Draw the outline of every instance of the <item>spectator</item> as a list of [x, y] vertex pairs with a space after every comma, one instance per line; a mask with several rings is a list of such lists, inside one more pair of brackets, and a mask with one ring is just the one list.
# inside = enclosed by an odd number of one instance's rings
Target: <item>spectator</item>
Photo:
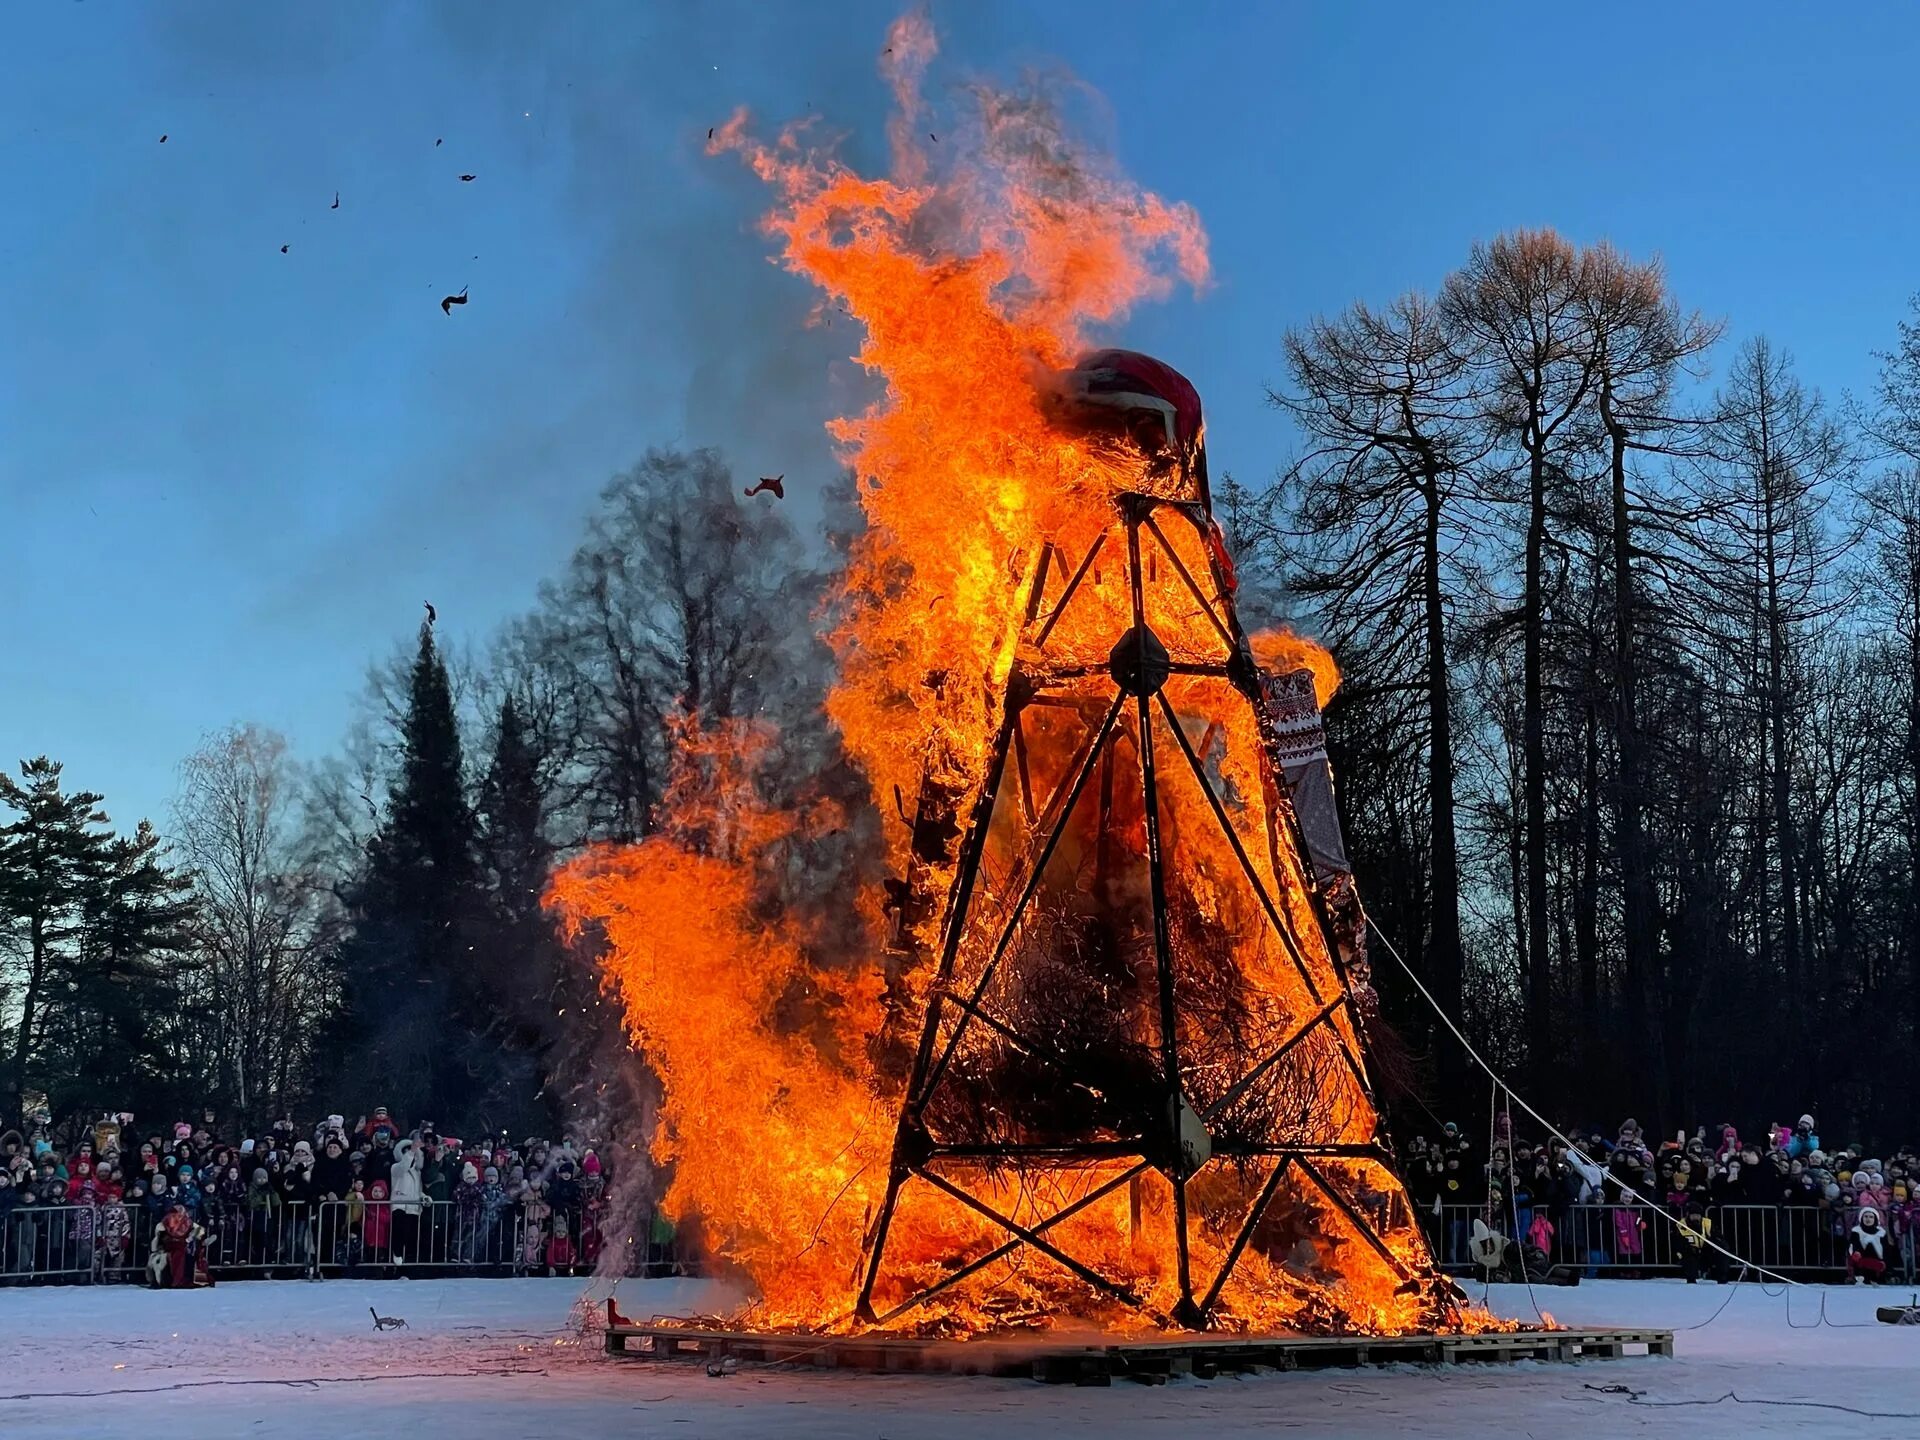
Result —
[[473, 1262], [480, 1239], [479, 1233], [482, 1201], [479, 1172], [471, 1161], [462, 1161], [458, 1182], [453, 1191], [455, 1230], [454, 1254], [463, 1262]]
[[1724, 1282], [1725, 1277], [1719, 1267], [1720, 1255], [1707, 1244], [1712, 1236], [1712, 1223], [1699, 1201], [1689, 1201], [1679, 1228], [1681, 1269], [1687, 1284], [1696, 1284], [1702, 1272], [1716, 1274]]
[[1878, 1211], [1870, 1206], [1862, 1209], [1858, 1220], [1851, 1229], [1847, 1261], [1847, 1275], [1851, 1283], [1879, 1283], [1887, 1274], [1886, 1235], [1880, 1225]]
[[1820, 1142], [1815, 1130], [1815, 1123], [1812, 1114], [1802, 1114], [1798, 1121], [1786, 1147], [1789, 1158], [1805, 1159], [1821, 1149]]
[[422, 1160], [419, 1137], [415, 1136], [398, 1142], [395, 1148], [395, 1159], [390, 1168], [391, 1200], [393, 1215], [391, 1254], [397, 1272], [406, 1263], [417, 1258], [419, 1224], [424, 1195], [421, 1178]]
[[362, 1237], [365, 1255], [370, 1264], [388, 1264], [392, 1255], [392, 1206], [389, 1198], [390, 1188], [387, 1179], [374, 1178], [366, 1187], [365, 1217]]

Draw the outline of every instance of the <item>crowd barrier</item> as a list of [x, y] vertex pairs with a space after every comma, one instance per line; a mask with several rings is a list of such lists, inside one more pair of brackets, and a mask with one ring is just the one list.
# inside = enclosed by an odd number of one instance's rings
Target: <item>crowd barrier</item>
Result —
[[[346, 1202], [325, 1201], [209, 1215], [201, 1223], [201, 1240], [209, 1272], [216, 1278], [338, 1276], [377, 1277], [399, 1273], [486, 1274], [583, 1274], [595, 1270], [608, 1240], [598, 1207], [509, 1207], [491, 1216], [447, 1201], [422, 1201], [417, 1216], [382, 1200], [357, 1207]], [[154, 1227], [137, 1206], [63, 1205], [16, 1209], [0, 1221], [0, 1286], [31, 1283], [82, 1284], [143, 1280], [154, 1242]], [[635, 1252], [624, 1273], [653, 1276], [691, 1273], [670, 1242], [645, 1239], [655, 1234], [650, 1216], [633, 1240]], [[624, 1234], [611, 1243], [629, 1244]]]
[[[1845, 1276], [1852, 1212], [1823, 1211], [1817, 1208], [1756, 1205], [1715, 1205], [1708, 1209], [1712, 1241], [1746, 1261], [1798, 1279], [1834, 1280]], [[1685, 1242], [1669, 1212], [1615, 1205], [1577, 1205], [1546, 1211], [1556, 1230], [1548, 1263], [1575, 1267], [1587, 1275], [1676, 1275], [1682, 1272]], [[1442, 1267], [1455, 1274], [1479, 1273], [1469, 1248], [1475, 1219], [1508, 1237], [1524, 1237], [1531, 1224], [1532, 1208], [1492, 1215], [1479, 1205], [1451, 1205], [1421, 1216], [1431, 1245]], [[1920, 1270], [1914, 1237], [1888, 1237], [1887, 1250], [1891, 1274], [1911, 1281]], [[1702, 1274], [1737, 1273], [1740, 1264], [1710, 1250], [1701, 1257]]]
[[[206, 1264], [214, 1277], [386, 1276], [396, 1273], [563, 1274], [593, 1271], [608, 1240], [598, 1208], [510, 1207], [491, 1216], [447, 1201], [423, 1202], [417, 1216], [377, 1201], [360, 1207], [328, 1201], [215, 1215], [203, 1223]], [[0, 1224], [0, 1285], [106, 1283], [144, 1279], [154, 1231], [137, 1206], [62, 1205], [13, 1210]], [[1681, 1274], [1684, 1241], [1670, 1218], [1640, 1206], [1579, 1205], [1548, 1211], [1556, 1229], [1548, 1264], [1575, 1267], [1587, 1276]], [[1742, 1259], [1798, 1279], [1838, 1279], [1845, 1274], [1848, 1235], [1832, 1213], [1808, 1207], [1721, 1205], [1710, 1208], [1713, 1240]], [[1482, 1205], [1450, 1205], [1420, 1216], [1436, 1258], [1452, 1274], [1478, 1273], [1470, 1248], [1475, 1219], [1506, 1236], [1526, 1235], [1534, 1211], [1490, 1215]], [[654, 1233], [650, 1222], [640, 1229], [626, 1274], [664, 1275], [692, 1273], [670, 1243], [641, 1241]], [[1888, 1237], [1889, 1273], [1911, 1284], [1920, 1272], [1914, 1236]], [[1737, 1271], [1737, 1263], [1711, 1253], [1700, 1259], [1704, 1274]]]

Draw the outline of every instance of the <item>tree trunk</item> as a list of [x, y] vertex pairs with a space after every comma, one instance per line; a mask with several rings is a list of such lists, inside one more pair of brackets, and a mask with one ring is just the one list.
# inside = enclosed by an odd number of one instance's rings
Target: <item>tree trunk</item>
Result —
[[[1644, 1016], [1658, 1016], [1665, 1033], [1669, 1000], [1662, 982], [1657, 927], [1657, 913], [1645, 819], [1645, 783], [1649, 763], [1638, 723], [1634, 576], [1632, 562], [1632, 535], [1626, 475], [1627, 434], [1616, 416], [1610, 382], [1603, 378], [1599, 393], [1599, 411], [1608, 436], [1612, 510], [1611, 547], [1614, 587], [1614, 673], [1618, 752], [1616, 786], [1617, 838], [1623, 885], [1623, 951], [1628, 987], [1643, 994]], [[1669, 1046], [1657, 1046], [1650, 1080], [1655, 1095], [1665, 1097]]]
[[1527, 1034], [1531, 1068], [1537, 1076], [1552, 1048], [1548, 948], [1548, 893], [1544, 655], [1545, 608], [1544, 603], [1546, 524], [1546, 459], [1538, 414], [1529, 422], [1530, 500], [1525, 559], [1523, 686], [1523, 724], [1526, 898], [1526, 990]]
[[[1429, 472], [1425, 488], [1426, 507], [1423, 543], [1423, 597], [1426, 634], [1429, 726], [1430, 730], [1431, 884], [1426, 972], [1442, 1007], [1456, 1019], [1461, 1015], [1463, 964], [1459, 913], [1460, 887], [1455, 818], [1455, 769], [1450, 710], [1450, 691], [1441, 572], [1439, 477]], [[1465, 1073], [1465, 1058], [1453, 1044], [1440, 1046], [1442, 1092], [1451, 1094]]]

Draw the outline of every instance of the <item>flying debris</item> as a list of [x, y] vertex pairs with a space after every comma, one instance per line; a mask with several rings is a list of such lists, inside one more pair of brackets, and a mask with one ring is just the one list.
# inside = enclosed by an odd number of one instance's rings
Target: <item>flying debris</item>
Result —
[[748, 498], [766, 491], [772, 493], [776, 499], [784, 499], [784, 472], [774, 477], [760, 477], [756, 485], [743, 491]]
[[284, 255], [290, 252], [290, 244], [283, 244], [280, 248], [280, 252]]
[[476, 174], [468, 173], [459, 176], [460, 181], [464, 183], [471, 182], [477, 178]]
[[714, 137], [716, 127], [709, 127], [707, 134], [707, 138], [710, 142]]
[[340, 194], [336, 190], [330, 209], [336, 210], [340, 208]]
[[437, 610], [431, 602], [423, 602], [427, 616], [427, 622], [430, 627], [434, 625], [437, 621]]
[[933, 142], [937, 143], [937, 134], [929, 131], [929, 140]]
[[435, 143], [436, 148], [443, 144], [443, 138], [436, 138]]
[[463, 290], [456, 295], [450, 295], [443, 298], [442, 303], [443, 313], [450, 315], [452, 305], [465, 305], [467, 301], [467, 287], [463, 286]]
[[159, 138], [159, 143], [163, 144], [168, 142], [168, 134], [162, 134]]

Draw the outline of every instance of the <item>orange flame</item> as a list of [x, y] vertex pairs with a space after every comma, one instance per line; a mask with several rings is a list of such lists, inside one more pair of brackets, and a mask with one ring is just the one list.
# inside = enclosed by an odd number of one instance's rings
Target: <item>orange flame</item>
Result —
[[[977, 793], [1042, 553], [1085, 554], [1120, 491], [1145, 489], [1138, 456], [1050, 424], [1036, 379], [1067, 364], [1134, 305], [1207, 280], [1206, 239], [1192, 210], [1141, 190], [1073, 141], [1044, 103], [974, 88], [970, 115], [936, 130], [923, 91], [938, 43], [922, 17], [894, 24], [880, 66], [895, 95], [889, 176], [862, 177], [794, 125], [769, 142], [754, 138], [742, 113], [714, 134], [712, 151], [737, 153], [778, 198], [765, 223], [781, 261], [865, 327], [857, 358], [885, 387], [875, 405], [828, 425], [857, 476], [867, 522], [832, 612], [839, 676], [824, 704], [885, 814], [928, 779], [956, 796]], [[864, 962], [845, 968], [811, 963], [809, 935], [765, 898], [800, 836], [836, 822], [832, 812], [770, 811], [756, 776], [770, 754], [764, 730], [686, 725], [660, 832], [636, 846], [596, 850], [557, 875], [550, 899], [571, 932], [596, 931], [634, 1042], [660, 1074], [664, 1096], [651, 1154], [673, 1175], [663, 1205], [755, 1284], [755, 1324], [846, 1326], [864, 1251], [886, 1187], [901, 1094], [870, 1045], [884, 1024], [880, 893], [847, 897], [873, 938]], [[1319, 1250], [1292, 1232], [1251, 1245], [1223, 1310], [1233, 1323], [1279, 1327], [1328, 1319], [1320, 1295], [1330, 1257], [1359, 1251], [1351, 1217], [1302, 1205], [1295, 1227], [1330, 1237]], [[1056, 1230], [1168, 1311], [1170, 1186], [1152, 1171]], [[1069, 1276], [1010, 1262], [945, 1295], [933, 1324], [962, 1329], [1073, 1316], [1123, 1325], [1148, 1322], [1091, 1303]], [[912, 1282], [926, 1284], [1004, 1237], [977, 1215], [936, 1195], [896, 1221], [893, 1243]], [[1229, 894], [1227, 841], [1173, 825], [1166, 842], [1194, 914], [1217, 930], [1259, 925], [1249, 900]], [[1302, 982], [1271, 947], [1252, 943], [1236, 963], [1267, 1041], [1306, 1006]], [[1300, 858], [1287, 847], [1258, 862], [1263, 884], [1282, 899], [1322, 986], [1340, 984], [1315, 922]], [[1379, 1267], [1342, 1288], [1340, 1321], [1369, 1330], [1407, 1329], [1428, 1313]], [[1201, 739], [1235, 794], [1260, 803], [1262, 772], [1252, 712], [1244, 706]], [[1188, 1192], [1204, 1224], [1200, 1259], [1219, 1264], [1256, 1176], [1213, 1173]], [[1106, 655], [1120, 613], [1093, 577], [1052, 651]], [[1255, 641], [1262, 657], [1311, 665], [1323, 704], [1339, 678], [1329, 655], [1311, 642], [1277, 633]], [[1326, 1159], [1324, 1171], [1364, 1195], [1403, 1206], [1396, 1181], [1371, 1159]], [[1156, 616], [1174, 659], [1218, 644], [1201, 606]], [[1340, 1132], [1370, 1141], [1377, 1121], [1363, 1092], [1339, 1100]], [[1222, 682], [1180, 678], [1167, 691], [1184, 713], [1199, 713]], [[1206, 551], [1192, 538], [1163, 540], [1175, 571], [1208, 575]], [[1004, 1175], [982, 1180], [1008, 1212], [1030, 1215], [1035, 1199]], [[1426, 1264], [1418, 1234], [1406, 1223], [1386, 1238], [1397, 1264]], [[1036, 736], [1035, 770], [1065, 754]], [[905, 867], [907, 837], [889, 832], [895, 869]], [[911, 1002], [925, 1005], [925, 975], [908, 978]], [[1349, 1018], [1334, 1038], [1357, 1046]]]
[[1338, 689], [1342, 677], [1332, 653], [1316, 641], [1285, 628], [1259, 630], [1248, 637], [1256, 663], [1264, 670], [1276, 673], [1307, 669], [1313, 673], [1316, 704], [1324, 709]]

